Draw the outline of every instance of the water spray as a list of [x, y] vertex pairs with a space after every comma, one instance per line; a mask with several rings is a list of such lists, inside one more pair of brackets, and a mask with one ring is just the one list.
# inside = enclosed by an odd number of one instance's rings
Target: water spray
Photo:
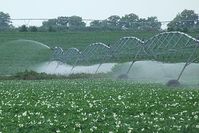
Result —
[[[89, 45], [86, 49], [79, 53], [79, 56], [76, 58], [75, 63], [71, 63], [72, 67], [71, 72], [77, 65], [85, 65], [87, 66], [100, 63], [95, 73], [97, 73], [102, 63], [114, 62], [118, 63], [125, 62], [132, 62], [128, 68], [126, 73], [119, 76], [127, 79], [130, 71], [133, 67], [133, 65], [136, 61], [147, 60], [153, 60], [161, 62], [170, 63], [175, 63], [186, 62], [178, 77], [175, 79], [168, 82], [167, 85], [172, 86], [175, 81], [176, 85], [180, 85], [179, 81], [186, 67], [192, 63], [197, 63], [197, 59], [199, 58], [199, 41], [196, 39], [182, 32], [173, 31], [171, 32], [166, 32], [160, 33], [152, 37], [145, 41], [143, 41], [136, 37], [123, 37], [114, 44], [109, 46], [105, 44], [101, 43], [96, 43]], [[74, 58], [73, 53], [67, 58]], [[55, 57], [59, 60], [59, 53]], [[63, 54], [60, 56], [64, 56]]]

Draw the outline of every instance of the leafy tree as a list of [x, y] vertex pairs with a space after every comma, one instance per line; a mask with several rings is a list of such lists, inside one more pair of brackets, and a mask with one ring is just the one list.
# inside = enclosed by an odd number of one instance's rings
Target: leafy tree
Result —
[[27, 32], [28, 31], [28, 27], [25, 25], [21, 25], [23, 26], [19, 27], [19, 31], [22, 32]]
[[58, 17], [57, 20], [56, 24], [59, 26], [66, 26], [66, 28], [69, 22], [69, 17], [65, 17], [61, 16], [63, 17]]
[[101, 21], [97, 20], [95, 20], [90, 23], [90, 27], [94, 28], [110, 30], [114, 29], [118, 29], [140, 31], [160, 31], [161, 29], [161, 22], [158, 21], [157, 17], [148, 17], [147, 19], [143, 18], [140, 18], [136, 15], [132, 13], [127, 15], [126, 15], [121, 18], [120, 17], [116, 15], [110, 16], [110, 17], [106, 19]]
[[30, 32], [37, 32], [38, 30], [36, 26], [30, 26], [29, 29]]
[[151, 28], [159, 30], [160, 28], [161, 30], [161, 22], [158, 21], [157, 17], [149, 17], [148, 16], [147, 21], [151, 27]]
[[106, 29], [110, 28], [108, 22], [108, 20], [104, 20], [100, 22], [102, 23], [101, 24], [102, 28], [106, 28]]
[[9, 29], [11, 26], [11, 22], [9, 14], [7, 13], [0, 12], [0, 31], [4, 31]]
[[174, 18], [167, 26], [168, 26], [168, 30], [170, 31], [172, 30], [185, 31], [183, 32], [190, 30], [188, 29], [192, 28], [198, 24], [199, 24], [198, 18], [198, 14], [197, 14], [192, 10], [186, 10], [186, 9], [183, 11]]
[[112, 15], [114, 16], [110, 16], [107, 20], [107, 25], [111, 28], [118, 28], [119, 26], [120, 17], [116, 15]]
[[161, 22], [158, 21], [157, 17], [149, 17], [146, 19], [144, 18], [140, 18], [139, 21], [139, 25], [138, 30], [145, 31], [160, 31], [161, 29]]
[[137, 30], [138, 26], [139, 17], [135, 14], [131, 13], [131, 14], [126, 15], [121, 18], [119, 23], [120, 27], [124, 27], [129, 28], [135, 30]]
[[102, 24], [100, 20], [95, 20], [90, 23], [90, 27], [95, 28], [101, 28], [102, 26]]
[[69, 17], [65, 17], [61, 16], [62, 17], [58, 17], [56, 23], [56, 29], [59, 31], [64, 31], [68, 30], [69, 22]]
[[41, 24], [44, 26], [52, 26], [56, 25], [57, 21], [57, 19], [50, 19], [47, 21], [45, 21]]
[[42, 28], [46, 29], [48, 31], [53, 32], [51, 31], [56, 31], [57, 27], [57, 19], [50, 19], [47, 21], [42, 22]]
[[49, 31], [64, 31], [70, 29], [80, 29], [80, 30], [86, 26], [86, 25], [83, 21], [81, 17], [77, 16], [65, 17], [61, 16], [63, 17], [59, 17], [56, 19], [49, 19], [48, 21], [44, 21], [42, 24], [42, 28], [44, 28], [48, 30]]
[[83, 21], [81, 17], [77, 16], [72, 16], [68, 18], [68, 27], [71, 29], [80, 29], [86, 26], [86, 25]]

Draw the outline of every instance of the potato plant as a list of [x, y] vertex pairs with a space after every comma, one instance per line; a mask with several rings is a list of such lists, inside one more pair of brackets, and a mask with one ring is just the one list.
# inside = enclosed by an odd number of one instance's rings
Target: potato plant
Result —
[[11, 132], [16, 133], [23, 133], [27, 132], [31, 133], [42, 132], [56, 133], [63, 132], [86, 132], [84, 133], [93, 132], [135, 132], [133, 133], [147, 132], [199, 132], [199, 91], [197, 87], [193, 88], [171, 88], [158, 84], [144, 84], [132, 83], [124, 81], [102, 80], [82, 80], [65, 80], [19, 81], [9, 80], [11, 81], [0, 81], [0, 133], [7, 133]]

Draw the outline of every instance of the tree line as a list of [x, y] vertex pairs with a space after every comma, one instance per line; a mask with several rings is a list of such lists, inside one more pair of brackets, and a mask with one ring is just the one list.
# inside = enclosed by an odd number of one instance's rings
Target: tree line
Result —
[[[163, 30], [161, 28], [162, 24], [158, 19], [157, 17], [139, 18], [139, 16], [133, 13], [125, 15], [121, 17], [116, 15], [113, 15], [104, 20], [94, 20], [88, 25], [84, 22], [82, 18], [78, 16], [69, 16], [71, 17], [61, 16], [54, 19], [50, 19], [42, 22], [42, 26], [36, 27], [38, 26], [29, 26], [23, 25], [19, 27], [14, 27], [12, 24], [10, 16], [8, 13], [0, 12], [0, 31], [17, 31], [24, 32], [31, 31], [29, 32], [46, 31], [50, 32], [63, 31], [102, 31], [100, 30], [107, 31], [127, 30], [134, 31], [159, 31]], [[198, 14], [197, 14], [192, 10], [188, 10], [184, 9], [181, 13], [177, 14], [175, 18], [167, 24], [167, 30], [170, 31], [181, 31], [185, 32], [192, 31], [199, 31], [199, 19]]]

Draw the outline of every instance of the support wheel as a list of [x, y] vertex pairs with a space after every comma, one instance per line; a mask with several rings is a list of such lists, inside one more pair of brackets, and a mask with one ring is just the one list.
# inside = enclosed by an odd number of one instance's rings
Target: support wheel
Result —
[[128, 79], [128, 75], [126, 74], [122, 74], [118, 76], [118, 79], [127, 80]]
[[179, 87], [181, 85], [179, 81], [177, 80], [170, 80], [165, 84], [169, 87]]

